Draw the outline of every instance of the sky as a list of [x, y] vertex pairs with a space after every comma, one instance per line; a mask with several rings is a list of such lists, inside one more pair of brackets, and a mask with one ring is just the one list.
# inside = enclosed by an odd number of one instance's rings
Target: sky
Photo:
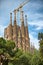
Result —
[[[30, 40], [31, 44], [35, 46], [36, 49], [39, 49], [39, 45], [38, 34], [39, 32], [43, 32], [43, 0], [29, 0], [29, 2], [23, 6], [22, 10], [24, 11], [24, 16], [27, 15], [28, 29]], [[10, 14], [12, 11], [12, 22], [14, 22], [14, 11], [13, 13], [14, 9], [15, 9], [22, 3], [25, 1], [28, 1], [26, 0], [0, 0], [0, 37], [3, 37], [4, 35], [4, 28], [5, 28], [9, 25], [10, 21]], [[20, 19], [19, 21], [20, 17], [20, 15], [21, 14], [17, 13], [17, 22], [19, 26], [20, 24]]]

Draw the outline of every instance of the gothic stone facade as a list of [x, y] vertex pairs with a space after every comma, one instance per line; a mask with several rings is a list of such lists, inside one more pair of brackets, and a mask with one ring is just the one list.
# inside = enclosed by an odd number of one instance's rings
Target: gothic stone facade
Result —
[[30, 41], [28, 29], [27, 20], [27, 16], [25, 16], [26, 24], [27, 25], [24, 25], [24, 21], [23, 12], [22, 13], [22, 17], [21, 22], [22, 20], [21, 25], [22, 26], [17, 25], [16, 17], [16, 13], [14, 13], [14, 24], [12, 26], [12, 13], [10, 13], [10, 23], [8, 27], [6, 29], [5, 27], [4, 34], [4, 38], [8, 40], [13, 40], [15, 42], [16, 48], [22, 49], [24, 52], [27, 51], [31, 50], [30, 49]]

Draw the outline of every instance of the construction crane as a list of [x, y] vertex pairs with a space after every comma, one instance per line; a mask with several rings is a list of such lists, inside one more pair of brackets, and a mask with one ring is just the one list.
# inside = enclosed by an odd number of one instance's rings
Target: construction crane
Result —
[[29, 2], [29, 0], [25, 1], [24, 3], [20, 4], [20, 6], [13, 11], [15, 14], [16, 17], [17, 12], [21, 11], [20, 12], [21, 17], [20, 15], [21, 19], [22, 17], [22, 13], [21, 15], [22, 7]]
[[20, 6], [14, 10], [18, 11], [26, 4], [30, 1], [28, 0], [24, 2], [25, 3], [20, 4]]

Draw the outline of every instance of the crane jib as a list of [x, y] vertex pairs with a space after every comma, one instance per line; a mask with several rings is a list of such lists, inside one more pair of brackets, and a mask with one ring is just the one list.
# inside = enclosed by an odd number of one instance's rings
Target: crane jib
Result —
[[29, 2], [29, 0], [26, 1], [21, 4], [20, 5], [19, 7], [14, 10], [19, 11], [19, 9], [23, 7], [23, 6]]

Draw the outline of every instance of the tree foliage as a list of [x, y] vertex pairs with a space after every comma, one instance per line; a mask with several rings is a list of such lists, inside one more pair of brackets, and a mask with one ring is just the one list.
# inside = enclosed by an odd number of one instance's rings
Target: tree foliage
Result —
[[[27, 53], [29, 52], [24, 53], [22, 50], [18, 49], [14, 50], [15, 48], [15, 43], [11, 40], [9, 40], [9, 41], [2, 38], [0, 38], [0, 55], [5, 55], [3, 56], [9, 60], [7, 60], [5, 59], [3, 63], [3, 65], [39, 65], [43, 65], [43, 59], [42, 61], [43, 57], [43, 40], [41, 35], [41, 38], [39, 34], [40, 39], [39, 37], [40, 41], [40, 53], [39, 50], [34, 49], [34, 54], [30, 53], [31, 52]], [[6, 64], [6, 63], [7, 63], [8, 64]]]
[[39, 44], [41, 45], [39, 45], [40, 47], [39, 52], [40, 50], [40, 55], [41, 61], [41, 65], [43, 65], [43, 33], [42, 32], [38, 34]]
[[39, 40], [43, 40], [43, 33], [41, 32], [42, 33], [38, 33], [38, 38]]

